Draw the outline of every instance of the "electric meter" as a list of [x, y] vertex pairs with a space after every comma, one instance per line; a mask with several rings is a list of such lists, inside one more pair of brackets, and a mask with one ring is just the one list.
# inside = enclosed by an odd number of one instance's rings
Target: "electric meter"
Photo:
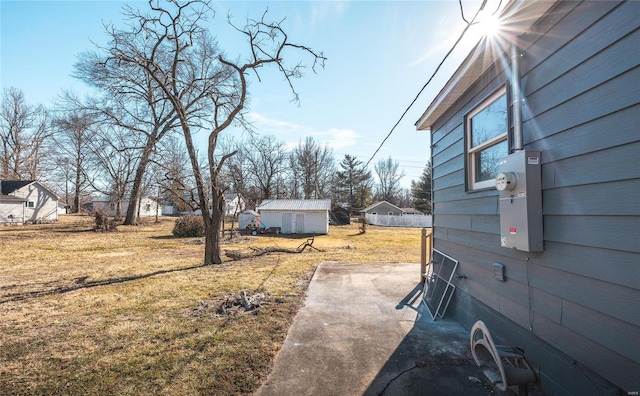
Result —
[[506, 191], [504, 190], [513, 191], [516, 186], [516, 181], [517, 179], [515, 174], [511, 172], [507, 172], [505, 173], [501, 173], [497, 175], [495, 180], [496, 186], [497, 191]]

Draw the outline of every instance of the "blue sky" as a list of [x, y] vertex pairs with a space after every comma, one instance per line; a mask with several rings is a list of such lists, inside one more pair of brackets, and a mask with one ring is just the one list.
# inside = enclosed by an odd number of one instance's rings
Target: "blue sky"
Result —
[[[336, 163], [347, 154], [353, 155], [364, 162], [368, 160], [425, 83], [464, 28], [457, 0], [440, 1], [236, 1], [215, 3], [216, 16], [211, 25], [222, 49], [232, 56], [241, 54], [242, 40], [226, 26], [226, 16], [229, 11], [240, 26], [246, 16], [257, 18], [268, 8], [268, 15], [275, 20], [285, 19], [282, 25], [292, 41], [323, 52], [328, 59], [325, 68], [314, 74], [309, 69], [303, 78], [294, 81], [301, 105], [291, 103], [292, 96], [287, 85], [274, 70], [261, 71], [262, 83], [253, 78], [250, 87], [249, 115], [260, 134], [272, 134], [290, 146], [309, 136], [333, 148]], [[13, 86], [23, 91], [29, 103], [50, 106], [64, 88], [85, 94], [84, 85], [70, 76], [79, 53], [94, 48], [92, 42], [102, 43], [106, 41], [102, 22], [122, 24], [121, 1], [20, 1], [0, 0], [0, 88]], [[379, 160], [391, 157], [399, 162], [406, 175], [402, 182], [403, 188], [418, 179], [430, 155], [428, 133], [416, 131], [414, 124], [481, 36], [479, 31], [473, 27], [373, 160], [370, 167]], [[462, 0], [465, 16], [470, 19], [481, 1]], [[143, 9], [147, 2], [135, 0], [126, 3]], [[496, 7], [499, 0], [489, 0], [487, 8]]]

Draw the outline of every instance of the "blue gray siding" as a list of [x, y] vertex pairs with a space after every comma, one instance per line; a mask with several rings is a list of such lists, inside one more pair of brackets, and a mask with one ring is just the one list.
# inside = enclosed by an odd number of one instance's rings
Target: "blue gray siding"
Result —
[[[540, 371], [542, 388], [549, 394], [616, 394], [619, 388], [627, 392], [640, 391], [640, 2], [601, 2], [560, 2], [521, 39], [525, 42], [521, 70], [524, 100], [523, 125], [525, 149], [542, 151], [542, 175], [544, 230], [544, 253], [528, 254], [500, 247], [497, 191], [467, 192], [465, 186], [464, 136], [463, 116], [508, 80], [499, 63], [489, 71], [456, 102], [432, 128], [434, 241], [435, 247], [460, 261], [458, 272], [467, 278], [458, 281], [456, 294], [449, 310], [467, 327], [482, 318], [496, 334], [511, 344], [524, 347], [526, 355]], [[507, 282], [494, 280], [493, 262], [502, 262], [506, 267]]]

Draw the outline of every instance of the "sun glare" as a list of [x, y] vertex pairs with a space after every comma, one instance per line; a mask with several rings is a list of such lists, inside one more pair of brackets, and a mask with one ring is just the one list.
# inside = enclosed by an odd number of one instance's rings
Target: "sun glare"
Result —
[[488, 38], [492, 38], [496, 36], [500, 30], [500, 21], [498, 17], [494, 15], [486, 15], [479, 21], [479, 25], [481, 33]]

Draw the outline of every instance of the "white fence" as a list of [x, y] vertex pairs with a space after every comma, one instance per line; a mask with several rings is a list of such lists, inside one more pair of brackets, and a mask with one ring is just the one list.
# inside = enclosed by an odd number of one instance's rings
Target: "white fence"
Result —
[[391, 215], [366, 214], [366, 219], [368, 224], [383, 226], [408, 227], [424, 227], [428, 228], [432, 227], [432, 215], [407, 215], [403, 216]]

